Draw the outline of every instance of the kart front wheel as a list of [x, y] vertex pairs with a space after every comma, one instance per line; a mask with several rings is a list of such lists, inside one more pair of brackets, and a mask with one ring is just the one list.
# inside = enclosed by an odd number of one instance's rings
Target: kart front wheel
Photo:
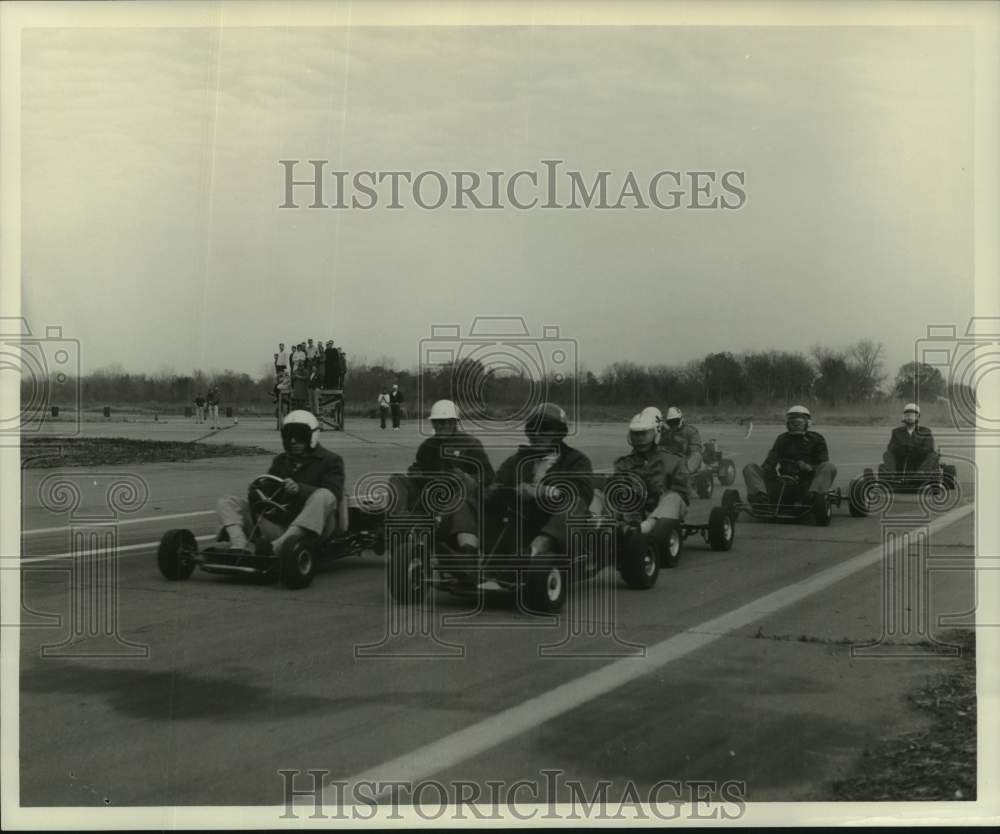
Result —
[[727, 551], [732, 548], [735, 532], [735, 525], [731, 512], [725, 508], [720, 506], [711, 510], [708, 523], [708, 541], [712, 550], [719, 551]]
[[682, 542], [681, 530], [676, 521], [660, 521], [654, 533], [658, 543], [661, 568], [671, 569], [676, 568], [681, 554]]
[[307, 538], [285, 542], [281, 547], [277, 555], [279, 562], [281, 581], [285, 587], [294, 590], [304, 588], [311, 584], [315, 575], [317, 559], [317, 548], [313, 541]]
[[813, 505], [813, 514], [816, 526], [826, 527], [830, 525], [832, 518], [832, 507], [825, 494], [820, 493], [816, 495]]
[[194, 554], [198, 553], [198, 546], [192, 531], [184, 529], [172, 529], [165, 532], [159, 545], [157, 556], [157, 561], [160, 572], [169, 581], [179, 581], [188, 580], [195, 568]]
[[724, 486], [730, 486], [735, 482], [736, 476], [736, 468], [735, 464], [731, 459], [723, 458], [719, 464], [718, 475], [720, 483]]
[[397, 603], [403, 605], [418, 604], [423, 600], [430, 573], [430, 563], [421, 546], [408, 540], [402, 547], [391, 551], [388, 563], [390, 594]]
[[721, 506], [735, 518], [736, 513], [736, 506], [740, 501], [740, 495], [738, 490], [732, 489], [726, 489], [723, 493], [721, 501]]
[[563, 608], [567, 593], [567, 578], [564, 572], [559, 567], [553, 565], [543, 568], [528, 568], [525, 583], [525, 597], [527, 605], [531, 610], [546, 613], [557, 613]]
[[634, 531], [625, 539], [622, 558], [620, 565], [620, 573], [623, 579], [630, 588], [645, 590], [653, 587], [657, 581], [660, 569], [656, 546], [652, 540], [638, 531]]

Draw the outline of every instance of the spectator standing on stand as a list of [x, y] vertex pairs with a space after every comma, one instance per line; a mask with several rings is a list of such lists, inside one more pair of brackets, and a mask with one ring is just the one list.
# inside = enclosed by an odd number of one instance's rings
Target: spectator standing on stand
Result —
[[389, 394], [383, 389], [380, 393], [377, 400], [378, 411], [380, 420], [380, 428], [385, 431], [390, 408], [390, 401]]
[[398, 384], [393, 384], [391, 392], [389, 396], [390, 407], [392, 416], [393, 430], [398, 431], [400, 426], [400, 422], [402, 407], [404, 400], [404, 396], [399, 390]]
[[329, 389], [336, 389], [339, 372], [340, 356], [339, 351], [335, 348], [333, 340], [328, 340], [325, 352], [325, 367], [324, 388]]
[[279, 343], [279, 350], [277, 354], [275, 354], [275, 373], [277, 379], [284, 372], [288, 370], [289, 364], [289, 356], [284, 343]]

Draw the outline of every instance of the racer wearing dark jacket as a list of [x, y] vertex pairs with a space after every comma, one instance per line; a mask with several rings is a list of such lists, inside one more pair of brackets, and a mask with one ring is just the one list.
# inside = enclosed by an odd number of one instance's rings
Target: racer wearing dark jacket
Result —
[[293, 456], [286, 452], [282, 452], [275, 457], [267, 474], [285, 479], [289, 478], [299, 483], [299, 491], [291, 507], [301, 507], [313, 492], [320, 488], [325, 488], [331, 491], [339, 502], [343, 500], [345, 477], [345, 469], [343, 459], [337, 454], [317, 444], [317, 447], [307, 449], [301, 456]]
[[487, 495], [486, 508], [489, 541], [495, 547], [504, 531], [499, 526], [498, 519], [506, 509], [513, 509], [521, 534], [521, 542], [530, 542], [531, 554], [565, 551], [568, 537], [567, 525], [572, 517], [587, 517], [594, 492], [592, 466], [589, 457], [563, 442], [569, 428], [565, 412], [554, 404], [542, 403], [528, 419], [525, 429], [530, 444], [523, 445], [499, 467], [495, 481]]
[[810, 412], [802, 406], [793, 406], [786, 414], [786, 426], [788, 430], [777, 437], [762, 465], [750, 464], [744, 468], [743, 473], [750, 501], [765, 502], [774, 498], [780, 489], [779, 464], [783, 475], [792, 475], [798, 478], [800, 484], [807, 487], [806, 502], [815, 495], [829, 490], [836, 476], [836, 467], [829, 459], [828, 448], [825, 439], [821, 434], [809, 430]]
[[892, 430], [887, 450], [883, 456], [883, 464], [890, 472], [898, 472], [914, 470], [932, 470], [938, 465], [938, 457], [932, 431], [924, 426], [914, 425], [911, 430], [906, 426], [901, 426]]

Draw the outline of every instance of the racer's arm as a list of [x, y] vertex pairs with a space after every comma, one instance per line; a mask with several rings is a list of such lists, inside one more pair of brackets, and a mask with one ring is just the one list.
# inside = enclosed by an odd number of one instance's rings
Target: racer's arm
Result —
[[762, 464], [763, 472], [772, 474], [776, 472], [777, 466], [781, 457], [779, 446], [779, 441], [777, 439]]
[[492, 483], [496, 477], [492, 464], [481, 442], [476, 438], [472, 438], [469, 449], [469, 456], [478, 462], [483, 486], [488, 488]]
[[921, 437], [920, 448], [926, 454], [931, 454], [935, 452], [935, 443], [932, 432], [929, 428], [922, 428], [920, 436]]
[[592, 464], [588, 457], [582, 453], [577, 452], [565, 470], [565, 474], [569, 475], [580, 497], [580, 501], [588, 508], [592, 501], [594, 492]]
[[903, 445], [900, 441], [898, 431], [893, 430], [890, 435], [890, 439], [888, 444], [887, 451], [894, 456], [903, 451]]
[[324, 461], [324, 465], [321, 471], [318, 484], [314, 485], [298, 482], [300, 496], [306, 500], [316, 489], [323, 488], [330, 490], [337, 498], [338, 504], [343, 498], [345, 475], [345, 470], [343, 461], [339, 455], [332, 455]]
[[677, 493], [684, 499], [685, 503], [690, 503], [689, 490], [689, 471], [685, 459], [680, 459], [674, 469], [668, 475], [668, 488]]
[[808, 461], [813, 466], [830, 461], [827, 444], [823, 435], [816, 435], [816, 439], [811, 450], [811, 454], [812, 460]]
[[703, 455], [703, 445], [700, 437], [700, 433], [696, 427], [689, 426], [687, 456], [689, 457], [694, 454]]

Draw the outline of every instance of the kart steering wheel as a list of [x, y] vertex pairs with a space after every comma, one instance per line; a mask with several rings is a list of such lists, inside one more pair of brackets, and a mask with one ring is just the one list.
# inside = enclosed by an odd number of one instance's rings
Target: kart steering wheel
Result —
[[254, 479], [248, 487], [248, 500], [253, 516], [265, 518], [276, 523], [286, 523], [289, 519], [289, 501], [285, 493], [284, 479], [266, 473]]

